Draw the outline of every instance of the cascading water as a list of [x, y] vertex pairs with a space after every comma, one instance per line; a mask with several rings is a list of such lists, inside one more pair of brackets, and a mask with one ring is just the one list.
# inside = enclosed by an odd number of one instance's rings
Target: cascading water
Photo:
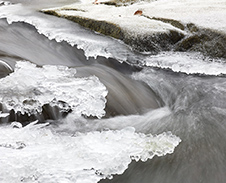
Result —
[[0, 124], [0, 183], [33, 182], [53, 183], [59, 182], [93, 183], [98, 182], [149, 183], [191, 183], [195, 182], [210, 183], [224, 183], [226, 179], [226, 155], [225, 134], [226, 126], [225, 81], [225, 59], [211, 60], [196, 53], [163, 52], [157, 55], [140, 54], [132, 52], [130, 48], [119, 41], [89, 31], [69, 21], [38, 13], [36, 9], [64, 4], [64, 1], [30, 1], [17, 0], [9, 2], [0, 2]]

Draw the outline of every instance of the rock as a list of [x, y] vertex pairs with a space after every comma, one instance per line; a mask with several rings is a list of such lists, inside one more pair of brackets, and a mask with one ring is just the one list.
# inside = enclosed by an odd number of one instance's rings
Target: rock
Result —
[[[146, 51], [157, 52], [163, 50], [167, 51], [171, 49], [173, 45], [182, 39], [185, 35], [175, 26], [171, 26], [171, 24], [165, 22], [157, 19], [157, 24], [155, 19], [147, 18], [143, 15], [141, 10], [137, 10], [134, 14], [143, 16], [143, 19], [141, 20], [138, 19], [137, 21], [145, 21], [150, 24], [150, 31], [146, 31], [142, 34], [142, 27], [147, 25], [144, 23], [139, 24], [139, 22], [137, 23], [137, 27], [130, 29], [130, 27], [122, 27], [116, 24], [109, 21], [101, 20], [94, 19], [85, 17], [86, 16], [70, 15], [62, 13], [59, 13], [57, 9], [56, 11], [51, 9], [52, 10], [42, 10], [44, 13], [64, 18], [76, 22], [82, 26], [111, 37], [122, 40], [127, 44], [131, 46], [134, 50], [139, 51]], [[162, 27], [163, 25], [164, 30], [159, 30], [159, 28], [153, 29], [152, 26], [152, 23], [154, 28], [157, 26]], [[75, 10], [73, 7], [73, 11], [81, 11], [79, 10]], [[117, 17], [123, 19], [121, 15]], [[132, 30], [136, 29], [135, 34]], [[71, 10], [67, 8], [67, 12]], [[180, 25], [179, 21], [177, 24]], [[130, 15], [133, 16], [133, 14]], [[170, 21], [173, 22], [173, 20]], [[149, 20], [150, 19], [150, 23]]]
[[224, 34], [217, 32], [213, 30], [203, 29], [198, 28], [200, 29], [195, 28], [195, 34], [188, 36], [178, 43], [179, 44], [175, 47], [175, 51], [191, 51], [200, 52], [207, 56], [213, 57], [226, 58], [226, 48], [225, 50], [226, 44], [226, 34]]
[[159, 33], [148, 35], [141, 37], [126, 36], [123, 40], [126, 44], [130, 45], [134, 50], [142, 52], [148, 52], [157, 53], [161, 51], [168, 51], [172, 49], [177, 42], [181, 40], [184, 36], [184, 35], [178, 32], [174, 31], [170, 31], [169, 33]]
[[104, 1], [99, 4], [103, 4], [113, 6], [119, 7], [120, 6], [128, 6], [137, 2], [139, 1], [137, 0], [112, 0], [108, 1]]
[[201, 52], [205, 55], [213, 57], [219, 57], [226, 58], [226, 53], [225, 49], [226, 45], [226, 18], [225, 20], [226, 13], [224, 8], [225, 2], [224, 0], [220, 0], [216, 1], [212, 0], [204, 1], [181, 1], [177, 0], [161, 1], [152, 1], [144, 3], [144, 1], [139, 3], [135, 0], [130, 1], [116, 0], [109, 1], [99, 0], [100, 4], [96, 6], [86, 0], [82, 0], [80, 4], [79, 3], [70, 5], [64, 7], [42, 10], [42, 12], [71, 20], [85, 27], [103, 34], [122, 40], [136, 51], [142, 52], [145, 51], [156, 53], [160, 51], [190, 51]]

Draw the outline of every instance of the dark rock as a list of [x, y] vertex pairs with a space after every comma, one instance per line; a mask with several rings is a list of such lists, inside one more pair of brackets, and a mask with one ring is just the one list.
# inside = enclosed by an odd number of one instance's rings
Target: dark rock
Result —
[[183, 24], [176, 20], [172, 19], [163, 18], [151, 17], [152, 18], [148, 17], [149, 18], [153, 20], [155, 20], [170, 24], [175, 27], [180, 29], [183, 30], [185, 29], [185, 26]]
[[186, 51], [190, 49], [196, 44], [202, 43], [201, 42], [200, 36], [196, 35], [192, 35], [192, 36], [187, 37], [181, 41], [181, 42], [178, 47], [178, 48], [175, 49], [178, 51]]
[[199, 29], [195, 24], [191, 23], [190, 23], [186, 25], [186, 28], [191, 32], [198, 32], [199, 30]]
[[138, 37], [126, 36], [124, 40], [123, 41], [127, 44], [131, 46], [137, 51], [139, 51], [144, 52], [144, 51], [156, 53], [162, 51], [167, 51], [171, 50], [174, 44], [175, 44], [183, 38], [184, 38], [184, 36], [183, 34], [172, 30], [167, 33], [156, 33], [151, 35], [147, 35], [142, 37]]
[[85, 27], [100, 33], [113, 37], [117, 39], [123, 39], [123, 34], [121, 30], [121, 28], [114, 24], [106, 22], [107, 21], [100, 21], [92, 19], [80, 17], [78, 16], [60, 16], [57, 12], [50, 10], [46, 10], [48, 11], [44, 11], [44, 13], [57, 16], [60, 17], [62, 17], [77, 23], [84, 27]]
[[179, 42], [175, 48], [175, 51], [191, 51], [200, 52], [207, 56], [214, 57], [222, 58], [226, 58], [226, 35], [222, 33], [217, 32], [213, 30], [207, 29], [195, 28], [195, 31], [199, 31], [194, 33], [196, 34], [191, 34], [191, 35], [185, 38], [181, 41]]

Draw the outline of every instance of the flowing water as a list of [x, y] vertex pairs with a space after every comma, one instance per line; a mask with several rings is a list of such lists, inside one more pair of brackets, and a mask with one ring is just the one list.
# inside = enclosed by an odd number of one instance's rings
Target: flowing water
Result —
[[73, 1], [53, 0], [46, 2], [42, 0], [14, 0], [10, 2], [0, 2], [0, 123], [0, 182], [6, 183], [29, 182], [60, 183], [66, 182], [91, 183], [100, 182], [108, 183], [112, 182], [119, 183], [225, 183], [226, 179], [226, 83], [225, 75], [226, 67], [225, 60], [207, 58], [198, 53], [163, 52], [156, 55], [150, 55], [146, 53], [137, 53], [120, 41], [87, 30], [72, 22], [40, 13], [36, 10], [62, 5]]

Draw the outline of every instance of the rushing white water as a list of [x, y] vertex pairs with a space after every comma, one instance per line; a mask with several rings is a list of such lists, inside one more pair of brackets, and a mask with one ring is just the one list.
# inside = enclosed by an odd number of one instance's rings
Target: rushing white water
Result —
[[[42, 111], [42, 106], [46, 104], [50, 104], [53, 106], [57, 106], [63, 111], [68, 111], [70, 108], [75, 113], [79, 115], [94, 116], [101, 117], [105, 115], [105, 111], [104, 111], [106, 100], [107, 91], [104, 85], [99, 81], [97, 77], [93, 76], [86, 78], [76, 78], [76, 71], [75, 69], [62, 66], [44, 66], [41, 68], [35, 65], [28, 62], [17, 62], [15, 69], [15, 71], [8, 76], [4, 78], [0, 79], [1, 90], [0, 91], [0, 100], [1, 104], [9, 110], [14, 109], [15, 113], [19, 111], [23, 114], [25, 113], [29, 114], [34, 114]], [[62, 102], [67, 103], [62, 105]]]
[[23, 128], [13, 128], [13, 126], [21, 126], [17, 124], [0, 128], [0, 162], [1, 166], [0, 179], [2, 183], [32, 182], [53, 183], [59, 182], [93, 183], [97, 182], [101, 179], [110, 178], [115, 174], [121, 174], [125, 171], [132, 160], [140, 160], [145, 161], [156, 156], [161, 156], [172, 153], [181, 140], [170, 133], [165, 133], [153, 136], [151, 134], [147, 135], [135, 132], [135, 128], [129, 127], [116, 131], [110, 131], [82, 133], [78, 133], [73, 136], [65, 135], [53, 132], [49, 129], [43, 128], [46, 124], [36, 125], [35, 122]]

